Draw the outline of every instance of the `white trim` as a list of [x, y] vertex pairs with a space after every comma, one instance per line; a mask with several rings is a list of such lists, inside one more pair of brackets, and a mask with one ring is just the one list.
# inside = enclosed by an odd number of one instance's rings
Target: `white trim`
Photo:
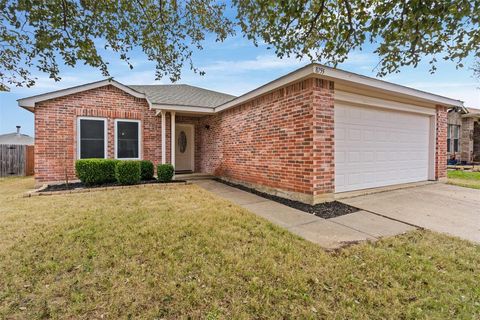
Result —
[[162, 160], [162, 164], [166, 164], [166, 112], [162, 110], [160, 111], [161, 115], [161, 153], [162, 157], [161, 162]]
[[215, 113], [214, 108], [206, 107], [191, 106], [177, 105], [156, 104], [152, 104], [152, 109], [159, 109], [169, 111], [174, 111], [186, 113], [192, 113], [209, 114], [213, 114]]
[[[178, 123], [175, 128], [178, 126], [180, 127], [184, 126], [185, 127], [189, 127], [191, 128], [192, 136], [193, 143], [190, 144], [191, 152], [192, 156], [191, 157], [190, 164], [192, 173], [193, 172], [195, 171], [195, 126], [194, 124]], [[176, 164], [174, 164], [174, 167], [176, 167]]]
[[249, 101], [259, 96], [281, 87], [293, 82], [299, 81], [304, 78], [314, 76], [318, 78], [330, 79], [334, 81], [348, 83], [363, 87], [370, 88], [385, 92], [434, 104], [439, 104], [449, 106], [463, 107], [463, 102], [449, 98], [403, 86], [349, 72], [324, 66], [316, 63], [312, 63], [264, 85], [221, 105], [214, 108], [215, 112], [219, 112], [224, 110]]
[[33, 96], [17, 100], [19, 106], [25, 108], [35, 108], [35, 104], [39, 102], [48, 100], [89, 90], [101, 87], [108, 85], [111, 85], [137, 98], [146, 99], [151, 110], [152, 104], [146, 96], [146, 95], [135, 90], [112, 79], [107, 79], [99, 81], [82, 85], [55, 91], [43, 94]]
[[338, 82], [339, 81], [352, 83], [385, 91], [421, 100], [426, 102], [448, 106], [452, 106], [463, 107], [463, 101], [457, 100], [408, 87], [361, 75], [346, 71], [317, 64], [313, 64], [313, 72], [320, 77], [329, 79], [330, 78]]
[[375, 107], [394, 110], [432, 115], [436, 115], [436, 110], [432, 108], [428, 108], [384, 99], [371, 97], [363, 95], [352, 93], [336, 90], [335, 93], [335, 103], [341, 102], [345, 102], [349, 104], [364, 106]]
[[435, 180], [436, 162], [436, 115], [432, 115], [431, 117], [430, 115], [429, 142], [429, 162], [428, 179], [431, 180]]
[[[121, 119], [115, 119], [114, 122], [114, 146], [115, 150], [114, 151], [115, 159], [124, 160], [141, 160], [142, 158], [142, 149], [143, 145], [142, 140], [142, 124], [141, 120], [127, 119], [123, 119], [119, 118]], [[138, 123], [138, 157], [136, 158], [119, 158], [118, 155], [118, 122], [123, 122]]]
[[80, 157], [81, 153], [81, 126], [80, 124], [81, 120], [92, 120], [103, 121], [104, 123], [104, 159], [108, 158], [108, 119], [106, 118], [99, 117], [79, 116], [76, 121], [77, 140], [77, 159], [83, 159]]
[[175, 168], [175, 135], [176, 131], [175, 118], [175, 112], [170, 112], [171, 122], [171, 163]]

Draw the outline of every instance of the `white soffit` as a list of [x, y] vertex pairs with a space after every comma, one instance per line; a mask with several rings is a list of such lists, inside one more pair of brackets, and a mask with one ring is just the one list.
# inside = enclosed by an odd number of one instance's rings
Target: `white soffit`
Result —
[[177, 105], [159, 104], [152, 104], [151, 109], [167, 111], [174, 111], [186, 113], [201, 114], [213, 114], [215, 113], [213, 108], [208, 107], [194, 106]]

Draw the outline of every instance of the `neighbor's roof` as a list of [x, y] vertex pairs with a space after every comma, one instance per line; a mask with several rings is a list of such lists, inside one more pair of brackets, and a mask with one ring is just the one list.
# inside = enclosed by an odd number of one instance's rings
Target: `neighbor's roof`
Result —
[[34, 145], [34, 138], [30, 136], [25, 134], [9, 133], [7, 134], [0, 135], [0, 144], [5, 144], [24, 145]]
[[469, 107], [467, 107], [468, 113], [461, 116], [464, 117], [480, 117], [480, 109], [473, 108]]
[[185, 84], [180, 84], [176, 85], [127, 85], [132, 89], [145, 94], [152, 104], [165, 105], [187, 106], [204, 107], [213, 108], [219, 105], [232, 100], [235, 96]]

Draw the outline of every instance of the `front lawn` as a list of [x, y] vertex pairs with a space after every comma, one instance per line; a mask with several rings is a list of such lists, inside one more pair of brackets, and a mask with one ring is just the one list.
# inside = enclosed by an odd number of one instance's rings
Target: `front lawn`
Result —
[[478, 189], [480, 189], [480, 172], [473, 172], [457, 170], [451, 170], [453, 171], [448, 171], [448, 183], [451, 184], [466, 187]]
[[153, 319], [201, 318], [205, 319], [294, 318], [380, 319], [453, 318], [473, 319], [480, 316], [480, 246], [432, 232], [418, 231], [372, 244], [366, 243], [329, 253], [252, 214], [193, 185], [100, 191], [78, 194], [21, 198], [20, 194], [34, 184], [30, 178], [0, 180], [0, 318], [15, 319], [57, 318], [94, 319], [144, 318]]

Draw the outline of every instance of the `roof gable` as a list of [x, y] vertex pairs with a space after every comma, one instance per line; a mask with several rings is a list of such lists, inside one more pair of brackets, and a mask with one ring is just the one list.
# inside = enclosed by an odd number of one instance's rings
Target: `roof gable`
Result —
[[150, 106], [151, 104], [147, 98], [144, 94], [124, 85], [119, 82], [109, 78], [110, 79], [103, 80], [82, 85], [50, 92], [29, 97], [20, 99], [17, 100], [20, 107], [26, 108], [32, 112], [35, 107], [36, 103], [69, 95], [93, 89], [109, 85], [111, 85], [137, 98], [141, 98], [146, 99]]

